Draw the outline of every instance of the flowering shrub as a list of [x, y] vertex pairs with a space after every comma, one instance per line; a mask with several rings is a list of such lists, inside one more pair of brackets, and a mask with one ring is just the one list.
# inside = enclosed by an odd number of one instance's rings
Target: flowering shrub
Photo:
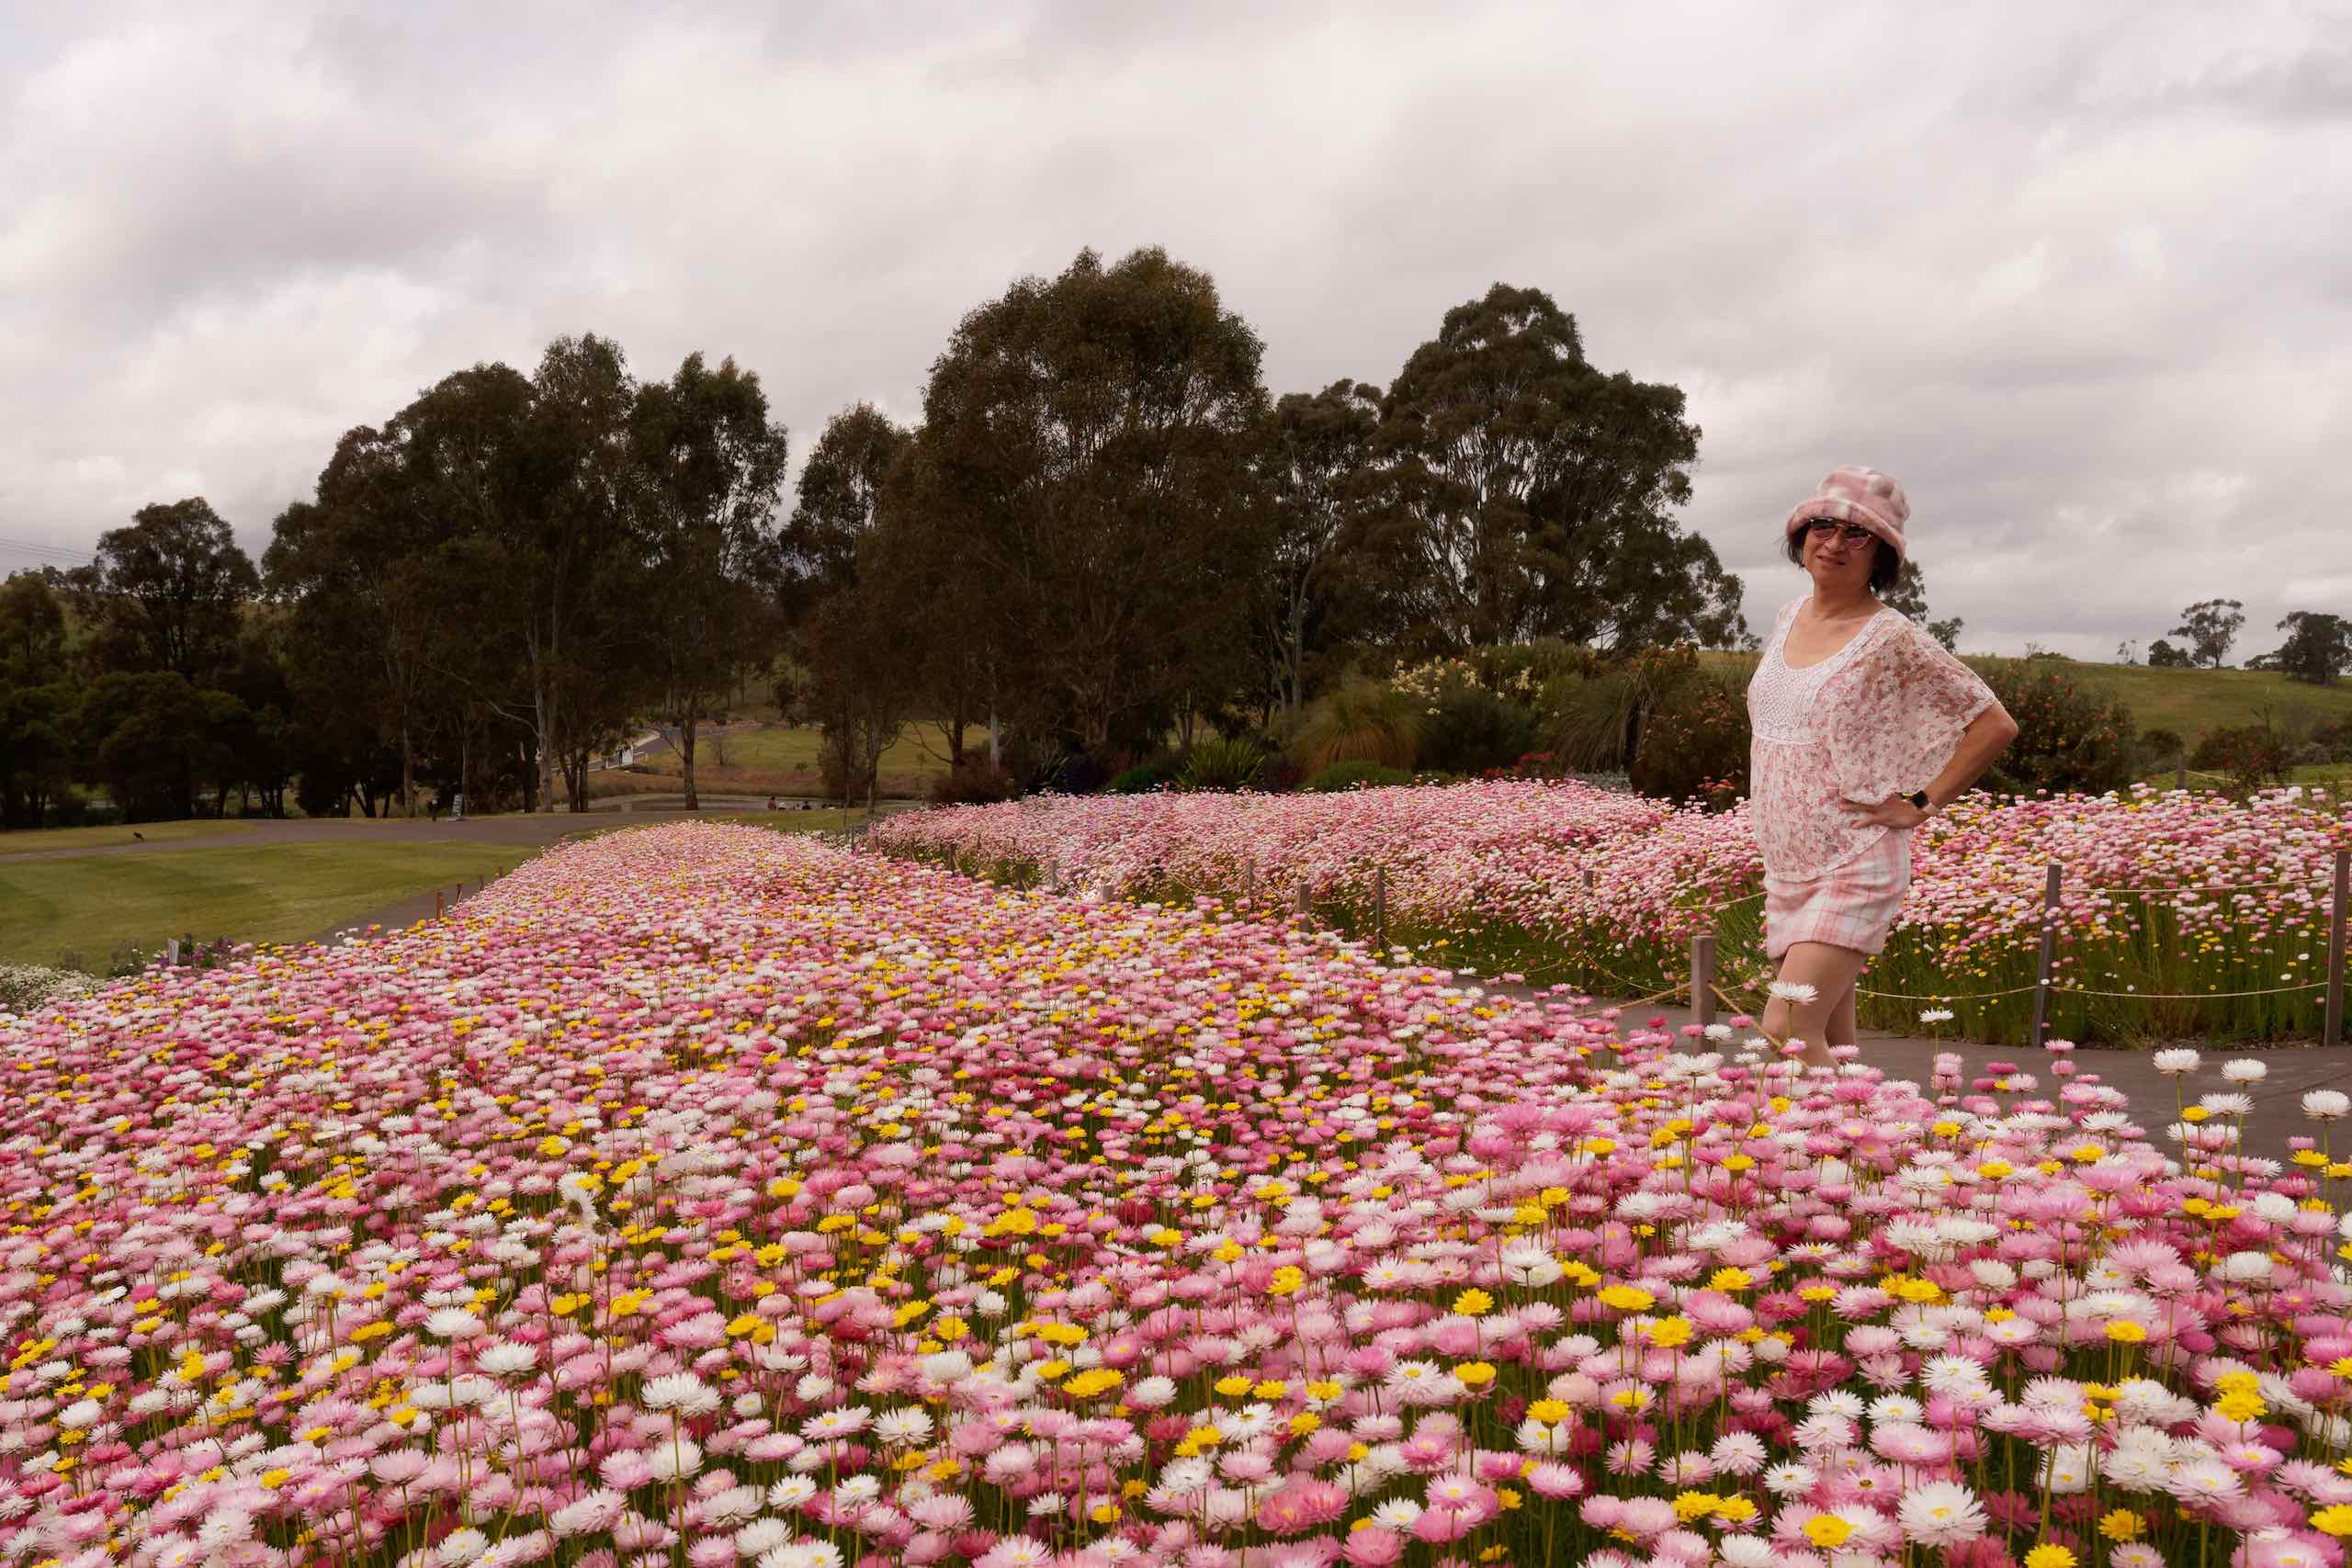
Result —
[[[1325, 915], [1368, 931], [1375, 870], [1385, 877], [1390, 934], [1472, 963], [1626, 997], [1651, 993], [1687, 973], [1688, 938], [1701, 929], [1719, 929], [1732, 984], [1761, 985], [1760, 866], [1743, 806], [1720, 815], [1567, 783], [1491, 781], [1457, 785], [1307, 795], [1023, 801], [989, 809], [900, 816], [876, 827], [873, 841], [888, 850], [1016, 881], [1047, 874], [1139, 897], [1255, 896], [1286, 902], [1303, 882]], [[2047, 862], [2065, 867], [2055, 965], [2061, 985], [2118, 997], [2059, 995], [2052, 1016], [2058, 1032], [2078, 1039], [2136, 1034], [2268, 1037], [2315, 1025], [2322, 999], [2331, 852], [2348, 839], [2341, 803], [2321, 791], [2286, 788], [2247, 801], [2145, 787], [2102, 796], [1965, 797], [1915, 834], [1913, 890], [1864, 986], [1896, 997], [1864, 1000], [1866, 1017], [1907, 1025], [1924, 1001], [2008, 991], [1989, 999], [1956, 1000], [1962, 1029], [1981, 1038], [2023, 1040], [2029, 1027]], [[2188, 1000], [2142, 1001], [2133, 993], [2186, 995]], [[2268, 993], [2208, 1001], [2205, 993]]]
[[[2054, 1100], [2027, 1073], [1920, 1086], [1675, 1043], [1563, 994], [1509, 1002], [1434, 968], [1379, 968], [1349, 945], [1200, 908], [1152, 908], [1015, 893], [752, 829], [681, 824], [568, 845], [495, 885], [453, 918], [376, 942], [143, 978], [1, 1027], [10, 1251], [0, 1294], [10, 1357], [0, 1428], [0, 1555], [45, 1563], [476, 1565], [1214, 1564], [1554, 1563], [1797, 1568], [2187, 1562], [2335, 1568], [2352, 1517], [2352, 1336], [2333, 1198], [2352, 1167], [2312, 1150], [2287, 1168], [2230, 1152], [2248, 1103], [2234, 1082], [2176, 1121], [2188, 1168], [2151, 1146], [2119, 1095], [2056, 1061]], [[2346, 1102], [2321, 1090], [2306, 1105], [2330, 1127]]]
[[92, 987], [96, 983], [89, 976], [74, 971], [38, 965], [0, 964], [0, 1012], [19, 1012], [28, 1010], [52, 998], [74, 995]]

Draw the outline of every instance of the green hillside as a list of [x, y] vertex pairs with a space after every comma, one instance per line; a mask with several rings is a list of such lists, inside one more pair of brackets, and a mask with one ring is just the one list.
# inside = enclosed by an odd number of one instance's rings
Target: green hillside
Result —
[[2141, 731], [2162, 728], [2178, 732], [2190, 746], [2211, 729], [2261, 721], [2265, 715], [2284, 728], [2300, 709], [2318, 720], [2352, 718], [2352, 681], [2322, 687], [2291, 680], [2280, 673], [2233, 669], [2156, 669], [2144, 666], [2075, 661], [2066, 667], [2087, 685], [2123, 699]]
[[[2294, 681], [2279, 673], [2236, 669], [2167, 669], [2080, 660], [2063, 660], [2064, 670], [2098, 693], [2122, 698], [2139, 732], [2163, 728], [2178, 733], [2191, 749], [2203, 735], [2216, 728], [2260, 722], [2267, 713], [2271, 721], [2289, 729], [2299, 712], [2315, 720], [2352, 718], [2352, 680], [2323, 687]], [[1711, 653], [1702, 657], [1743, 676], [1753, 671], [1755, 654]]]

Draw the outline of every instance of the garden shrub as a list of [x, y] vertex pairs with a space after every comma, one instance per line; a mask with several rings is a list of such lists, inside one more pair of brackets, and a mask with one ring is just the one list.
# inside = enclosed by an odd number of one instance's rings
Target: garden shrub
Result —
[[1625, 765], [1627, 739], [1634, 698], [1634, 682], [1626, 671], [1611, 669], [1586, 675], [1563, 675], [1546, 683], [1539, 700], [1538, 734], [1545, 750], [1572, 770], [1623, 771]]
[[2282, 734], [2267, 724], [2225, 727], [2212, 731], [2201, 739], [2190, 760], [2192, 768], [2224, 773], [2242, 787], [2249, 787], [2267, 781], [2283, 782], [2290, 765], [2288, 746]]
[[2175, 730], [2160, 727], [2143, 731], [2139, 736], [2137, 745], [2143, 773], [2151, 773], [2173, 766], [2177, 761], [2184, 757], [2188, 749], [2182, 737]]
[[1510, 767], [1530, 751], [1535, 741], [1535, 719], [1528, 709], [1476, 685], [1447, 690], [1439, 695], [1423, 727], [1419, 762], [1427, 770], [1472, 775]]
[[1735, 681], [1701, 667], [1661, 689], [1651, 703], [1628, 773], [1635, 789], [1647, 795], [1678, 801], [1697, 800], [1714, 809], [1727, 809], [1747, 795], [1749, 785], [1750, 726], [1744, 688]]
[[1178, 769], [1178, 760], [1171, 755], [1163, 754], [1150, 758], [1126, 769], [1114, 777], [1106, 787], [1112, 794], [1143, 794], [1162, 788], [1174, 781]]
[[1418, 762], [1426, 705], [1408, 693], [1373, 681], [1348, 682], [1311, 705], [1290, 744], [1293, 758], [1310, 773], [1348, 761], [1368, 761], [1408, 770]]
[[1317, 773], [1302, 786], [1306, 791], [1319, 793], [1340, 792], [1359, 786], [1374, 787], [1408, 785], [1412, 782], [1412, 775], [1404, 770], [1387, 767], [1373, 761], [1359, 760], [1335, 764]]
[[2056, 658], [1984, 659], [1974, 661], [1975, 668], [2018, 726], [2019, 735], [1986, 773], [1982, 784], [1991, 790], [2028, 795], [2039, 789], [2101, 794], [2131, 783], [2137, 747], [2129, 706], [2120, 699], [2104, 696], [2086, 686], [2066, 666], [2073, 661]]
[[982, 804], [1009, 800], [1020, 793], [1012, 775], [982, 755], [967, 757], [964, 762], [933, 780], [929, 791], [932, 801], [939, 805]]
[[1174, 781], [1177, 787], [1188, 791], [1226, 791], [1259, 788], [1272, 753], [1253, 739], [1212, 739], [1197, 742], [1184, 756]]

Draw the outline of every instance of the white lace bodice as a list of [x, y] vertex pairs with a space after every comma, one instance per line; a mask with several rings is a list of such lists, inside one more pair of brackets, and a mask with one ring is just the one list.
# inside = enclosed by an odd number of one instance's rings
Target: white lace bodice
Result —
[[1752, 730], [1758, 738], [1786, 744], [1805, 745], [1816, 739], [1811, 718], [1819, 692], [1830, 676], [1852, 659], [1874, 632], [1877, 617], [1895, 613], [1883, 608], [1831, 656], [1800, 670], [1787, 665], [1783, 651], [1787, 629], [1793, 617], [1785, 614], [1778, 617], [1772, 636], [1762, 655], [1748, 691]]

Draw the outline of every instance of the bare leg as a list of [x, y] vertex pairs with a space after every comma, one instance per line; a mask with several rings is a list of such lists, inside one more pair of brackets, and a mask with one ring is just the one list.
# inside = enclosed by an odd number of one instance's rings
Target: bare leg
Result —
[[1831, 1046], [1857, 1043], [1856, 990], [1849, 986], [1830, 1013], [1825, 1030], [1825, 1043]]
[[1781, 981], [1812, 987], [1814, 994], [1810, 1001], [1791, 1002], [1776, 998], [1769, 1002], [1760, 1021], [1764, 1034], [1778, 1042], [1794, 1038], [1804, 1042], [1806, 1048], [1803, 1060], [1809, 1066], [1831, 1066], [1834, 1059], [1828, 1055], [1831, 1017], [1841, 1002], [1849, 1009], [1848, 1039], [1852, 1036], [1850, 992], [1869, 955], [1854, 950], [1819, 942], [1802, 942], [1792, 944], [1784, 953], [1779, 977]]

